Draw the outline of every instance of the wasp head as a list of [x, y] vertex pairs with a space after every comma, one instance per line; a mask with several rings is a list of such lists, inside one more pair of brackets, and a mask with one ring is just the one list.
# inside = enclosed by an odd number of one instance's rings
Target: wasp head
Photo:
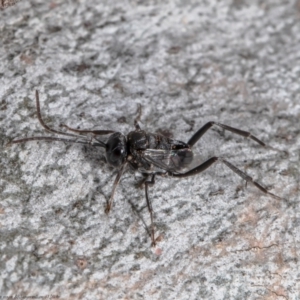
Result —
[[124, 135], [118, 132], [116, 132], [110, 136], [107, 143], [106, 144], [106, 155], [107, 161], [111, 166], [115, 167], [119, 167], [125, 162], [127, 155], [127, 144], [126, 139]]

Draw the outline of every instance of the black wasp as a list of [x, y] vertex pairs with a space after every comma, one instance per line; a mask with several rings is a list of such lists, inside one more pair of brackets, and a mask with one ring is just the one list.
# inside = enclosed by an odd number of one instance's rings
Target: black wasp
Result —
[[[141, 115], [141, 109], [139, 108], [138, 116], [134, 121], [135, 130], [131, 132], [126, 136], [121, 133], [110, 130], [82, 130], [71, 128], [66, 125], [61, 126], [76, 134], [69, 133], [56, 130], [49, 127], [45, 124], [41, 116], [39, 97], [38, 91], [36, 91], [36, 98], [37, 116], [40, 123], [47, 131], [74, 138], [70, 139], [50, 136], [37, 136], [18, 139], [11, 141], [9, 144], [21, 143], [36, 140], [59, 141], [89, 145], [105, 148], [107, 162], [113, 167], [118, 168], [118, 172], [114, 182], [112, 192], [106, 206], [105, 212], [108, 213], [112, 207], [114, 193], [122, 175], [128, 168], [141, 173], [144, 179], [145, 195], [151, 220], [151, 238], [153, 247], [156, 243], [154, 232], [153, 211], [151, 202], [148, 193], [148, 186], [154, 184], [156, 176], [171, 176], [177, 178], [189, 177], [200, 173], [208, 168], [214, 163], [218, 161], [222, 162], [234, 172], [246, 181], [251, 183], [263, 192], [277, 199], [283, 199], [271, 193], [265, 188], [255, 181], [248, 175], [233, 165], [222, 157], [212, 157], [192, 169], [187, 169], [193, 160], [193, 153], [192, 148], [197, 141], [214, 125], [226, 130], [253, 140], [263, 146], [267, 146], [263, 142], [248, 132], [215, 122], [208, 122], [202, 127], [189, 139], [187, 143], [169, 138], [158, 134], [149, 133], [141, 129], [138, 123]], [[110, 134], [106, 143], [99, 140], [97, 136], [107, 135]]]

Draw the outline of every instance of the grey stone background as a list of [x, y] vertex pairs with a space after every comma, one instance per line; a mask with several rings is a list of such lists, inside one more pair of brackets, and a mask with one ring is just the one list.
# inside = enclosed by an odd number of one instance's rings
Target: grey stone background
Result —
[[[1, 135], [0, 270], [0, 296], [14, 296], [22, 299], [45, 296], [62, 299], [300, 299], [300, 207], [299, 203], [300, 33], [300, 2], [280, 0], [174, 1], [22, 1], [0, 11], [0, 129]], [[143, 190], [135, 187], [139, 176], [130, 172], [124, 175], [115, 195], [115, 204], [109, 216], [104, 213], [105, 203], [110, 194], [116, 171], [106, 165], [102, 149], [95, 149], [74, 144], [35, 142], [4, 147], [12, 138], [45, 134], [37, 120], [34, 96], [35, 89], [39, 89], [43, 116], [48, 124], [57, 129], [62, 122], [77, 128], [112, 129], [126, 133], [132, 130], [138, 102], [144, 107], [140, 125], [147, 131], [164, 133], [185, 141], [205, 122], [213, 120], [250, 131], [278, 151], [262, 147], [254, 142], [216, 128], [209, 131], [194, 148], [198, 158], [206, 159], [212, 155], [221, 155], [256, 179], [272, 192], [287, 199], [280, 201], [264, 195], [254, 187], [245, 183], [220, 162], [200, 175], [185, 179], [162, 178], [150, 189], [155, 215], [156, 236], [160, 239], [156, 248], [152, 249], [146, 228], [150, 223]]]

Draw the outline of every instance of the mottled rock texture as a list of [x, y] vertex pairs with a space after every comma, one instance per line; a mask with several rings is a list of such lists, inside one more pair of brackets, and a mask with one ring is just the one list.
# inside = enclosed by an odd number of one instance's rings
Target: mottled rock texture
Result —
[[[30, 1], [22, 0], [0, 11], [0, 193], [0, 296], [33, 297], [47, 297], [66, 299], [300, 299], [300, 241], [299, 152], [300, 138], [300, 2], [280, 0], [124, 1]], [[247, 185], [227, 167], [219, 163], [197, 176], [185, 179], [159, 178], [150, 190], [154, 211], [156, 235], [160, 240], [156, 248], [151, 248], [147, 227], [150, 223], [143, 189], [137, 188], [138, 174], [124, 174], [117, 190], [113, 209], [108, 216], [104, 213], [106, 200], [110, 194], [116, 171], [106, 165], [103, 150], [73, 144], [36, 142], [8, 147], [4, 146], [14, 137], [46, 134], [37, 121], [34, 96], [35, 88], [40, 91], [42, 113], [48, 125], [58, 129], [61, 122], [77, 128], [112, 129], [126, 133], [131, 131], [139, 102], [144, 107], [140, 125], [147, 131], [163, 133], [185, 142], [206, 121], [217, 121], [249, 131], [277, 150], [262, 147], [251, 140], [215, 128], [209, 131], [194, 148], [198, 158], [204, 160], [214, 155], [222, 156], [253, 177], [272, 192], [287, 199], [281, 201], [264, 195], [251, 184]]]

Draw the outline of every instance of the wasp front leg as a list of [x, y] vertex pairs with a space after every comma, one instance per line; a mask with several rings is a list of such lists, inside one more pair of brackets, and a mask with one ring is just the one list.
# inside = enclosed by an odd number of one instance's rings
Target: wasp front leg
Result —
[[115, 192], [121, 178], [121, 177], [125, 170], [127, 166], [127, 163], [124, 163], [119, 170], [116, 177], [114, 182], [112, 192], [109, 201], [108, 201], [105, 209], [105, 213], [108, 214], [110, 211], [112, 207], [113, 199]]
[[150, 214], [151, 224], [151, 230], [150, 228], [151, 236], [152, 246], [154, 247], [156, 244], [155, 239], [154, 226], [153, 217], [153, 213], [152, 204], [149, 198], [148, 191], [148, 186], [151, 185], [151, 186], [154, 185], [155, 181], [155, 175], [156, 175], [155, 173], [151, 175], [150, 174], [151, 178], [149, 181], [148, 179], [144, 182], [145, 186], [145, 193], [147, 204], [148, 210]]

